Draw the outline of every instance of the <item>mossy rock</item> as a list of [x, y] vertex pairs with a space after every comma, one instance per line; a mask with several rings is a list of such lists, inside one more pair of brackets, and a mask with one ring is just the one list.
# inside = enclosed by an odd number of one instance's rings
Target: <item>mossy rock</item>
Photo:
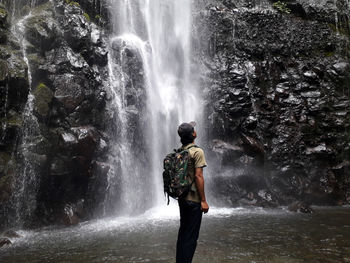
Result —
[[5, 44], [8, 40], [8, 37], [9, 33], [7, 29], [4, 29], [0, 27], [0, 42], [1, 44]]
[[8, 13], [5, 8], [4, 5], [1, 4], [0, 7], [0, 27], [4, 28], [7, 27], [8, 27]]
[[53, 96], [53, 92], [43, 83], [40, 83], [36, 88], [33, 93], [34, 97], [35, 97], [34, 106], [36, 113], [43, 117], [46, 117], [50, 109], [49, 105], [52, 100]]
[[88, 22], [90, 22], [90, 18], [89, 14], [85, 13], [83, 15]]
[[22, 125], [22, 119], [20, 115], [19, 114], [14, 116], [13, 116], [7, 120], [7, 125], [8, 123], [9, 127], [21, 127]]
[[0, 123], [6, 123], [7, 127], [11, 127], [9, 128], [16, 127], [21, 127], [22, 125], [22, 118], [20, 114], [16, 112], [15, 114], [12, 113], [8, 118], [4, 118], [0, 119]]

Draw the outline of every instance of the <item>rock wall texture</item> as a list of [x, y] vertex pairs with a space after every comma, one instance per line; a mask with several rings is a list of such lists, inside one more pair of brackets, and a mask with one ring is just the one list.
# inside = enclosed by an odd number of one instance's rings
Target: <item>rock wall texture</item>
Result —
[[[81, 8], [78, 2], [66, 1], [37, 1], [37, 6], [31, 9], [31, 14], [23, 20], [24, 30], [24, 49], [9, 28], [16, 28], [18, 21], [10, 18], [4, 6], [1, 6], [1, 83], [0, 87], [1, 97], [1, 109], [0, 188], [0, 208], [2, 225], [13, 225], [18, 218], [30, 226], [36, 223], [47, 224], [61, 221], [67, 206], [85, 201], [84, 205], [85, 211], [92, 211], [102, 197], [98, 194], [105, 191], [108, 166], [104, 163], [108, 146], [108, 139], [104, 132], [106, 128], [105, 115], [106, 95], [103, 82], [107, 75], [107, 53], [103, 30], [99, 25], [104, 23], [104, 18], [96, 13], [89, 14]], [[34, 163], [36, 189], [36, 208], [30, 219], [19, 216], [15, 209], [24, 205], [30, 193], [25, 191], [18, 194], [14, 190], [19, 183], [17, 178], [24, 178], [19, 176], [28, 167], [27, 163]], [[26, 118], [26, 106], [29, 89], [33, 96], [33, 111], [38, 127], [30, 141], [30, 146], [23, 144], [27, 129], [22, 125]], [[29, 157], [23, 154], [25, 147], [30, 153]], [[20, 17], [24, 17], [29, 9], [24, 9]], [[28, 60], [28, 65], [23, 58], [23, 49]], [[81, 217], [91, 215], [80, 213]], [[30, 79], [27, 73], [29, 64]], [[7, 4], [9, 10], [12, 6]]]
[[327, 2], [299, 1], [286, 1], [286, 11], [273, 9], [274, 2], [266, 2], [263, 8], [253, 2], [229, 1], [219, 1], [203, 7], [196, 17], [198, 25], [207, 25], [207, 28], [196, 28], [200, 37], [197, 45], [202, 52], [199, 62], [206, 77], [202, 82], [206, 98], [207, 138], [214, 162], [221, 164], [215, 167], [212, 185], [216, 196], [230, 204], [284, 205], [296, 200], [305, 201], [312, 204], [344, 204], [350, 202], [349, 143], [349, 94], [350, 83], [349, 44], [349, 7], [346, 1]]

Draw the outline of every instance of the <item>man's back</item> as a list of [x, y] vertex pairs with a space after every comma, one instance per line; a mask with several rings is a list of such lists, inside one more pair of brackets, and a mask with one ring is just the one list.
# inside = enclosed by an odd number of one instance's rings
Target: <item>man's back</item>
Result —
[[190, 159], [188, 163], [188, 173], [193, 182], [191, 188], [190, 192], [188, 194], [185, 198], [187, 200], [195, 202], [200, 203], [201, 201], [195, 182], [195, 168], [203, 168], [207, 166], [207, 164], [205, 158], [204, 151], [193, 143], [191, 143], [187, 145], [182, 147], [184, 149], [188, 149], [190, 155]]
[[188, 164], [188, 174], [192, 180], [191, 189], [185, 198], [180, 198], [178, 202], [180, 211], [180, 226], [178, 236], [176, 254], [176, 263], [191, 263], [197, 244], [202, 217], [202, 213], [208, 212], [209, 208], [205, 198], [204, 187], [203, 168], [207, 165], [205, 159], [204, 153], [202, 149], [194, 144], [194, 141], [197, 136], [195, 129], [194, 131], [195, 122], [183, 123], [178, 128], [178, 133], [181, 139], [183, 149], [188, 149], [190, 157]]

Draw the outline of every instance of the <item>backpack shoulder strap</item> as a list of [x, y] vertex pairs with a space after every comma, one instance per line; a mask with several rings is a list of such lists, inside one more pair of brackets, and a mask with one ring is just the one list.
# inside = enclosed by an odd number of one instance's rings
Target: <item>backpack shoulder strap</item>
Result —
[[199, 146], [195, 145], [191, 145], [191, 146], [186, 149], [185, 149], [182, 147], [180, 147], [179, 149], [175, 149], [173, 150], [177, 153], [187, 150], [188, 150], [192, 148], [201, 148]]
[[193, 145], [188, 148], [186, 149], [188, 150], [192, 148], [200, 148], [200, 147], [196, 145]]

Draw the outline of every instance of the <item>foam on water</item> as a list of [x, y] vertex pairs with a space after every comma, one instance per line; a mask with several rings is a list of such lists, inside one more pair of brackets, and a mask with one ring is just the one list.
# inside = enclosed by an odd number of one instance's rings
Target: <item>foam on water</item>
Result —
[[[20, 245], [24, 243], [31, 244], [38, 242], [47, 242], [44, 240], [57, 240], [61, 239], [69, 241], [73, 239], [86, 238], [97, 235], [117, 235], [117, 233], [122, 231], [137, 232], [147, 231], [149, 229], [164, 226], [170, 226], [177, 227], [179, 224], [179, 209], [176, 201], [171, 201], [170, 205], [158, 206], [148, 210], [144, 214], [132, 217], [128, 216], [122, 217], [114, 217], [85, 222], [69, 228], [53, 227], [48, 227], [32, 231], [21, 230], [17, 231], [22, 237], [18, 239], [11, 239], [14, 245]], [[203, 221], [211, 219], [216, 219], [240, 216], [254, 216], [269, 215], [273, 216], [280, 215], [286, 215], [290, 214], [286, 210], [280, 209], [246, 208], [239, 207], [237, 208], [211, 207], [209, 212], [203, 215]]]

